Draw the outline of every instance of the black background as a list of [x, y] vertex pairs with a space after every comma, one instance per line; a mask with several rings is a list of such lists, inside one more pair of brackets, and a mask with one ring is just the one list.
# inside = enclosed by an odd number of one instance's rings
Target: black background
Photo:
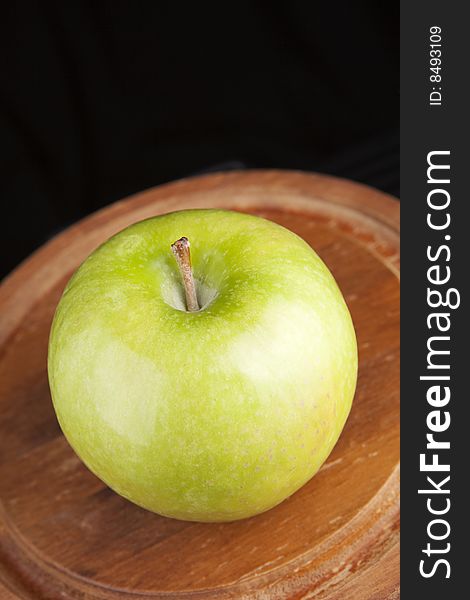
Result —
[[399, 186], [398, 137], [399, 97], [399, 2], [268, 2], [206, 3], [91, 1], [4, 2], [0, 22], [1, 57], [0, 110], [0, 194], [2, 220], [0, 276], [7, 273], [41, 243], [82, 216], [131, 193], [174, 179], [211, 170], [272, 167], [321, 171], [355, 179], [397, 195]]

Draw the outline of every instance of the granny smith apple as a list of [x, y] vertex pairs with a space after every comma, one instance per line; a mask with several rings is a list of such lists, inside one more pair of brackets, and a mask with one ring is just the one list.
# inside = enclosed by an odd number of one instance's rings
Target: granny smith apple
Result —
[[92, 253], [71, 278], [57, 308], [50, 336], [48, 366], [53, 405], [67, 440], [88, 468], [119, 494], [137, 504], [162, 515], [194, 521], [228, 521], [248, 517], [270, 509], [295, 492], [313, 476], [331, 452], [348, 417], [356, 385], [357, 351], [355, 332], [345, 301], [331, 273], [310, 246], [295, 234], [268, 220], [236, 212], [217, 210], [187, 210], [147, 219], [120, 232]]

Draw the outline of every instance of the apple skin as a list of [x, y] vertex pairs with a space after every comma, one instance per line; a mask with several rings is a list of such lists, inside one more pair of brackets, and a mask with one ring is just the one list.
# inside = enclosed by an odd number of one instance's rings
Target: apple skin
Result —
[[[200, 209], [176, 212], [139, 222], [118, 233], [90, 255], [68, 283], [55, 314], [49, 342], [48, 371], [54, 409], [67, 440], [89, 469], [120, 495], [149, 510], [173, 518], [209, 522], [238, 520], [268, 510], [295, 492], [314, 475], [331, 452], [348, 417], [355, 389], [357, 373], [357, 347], [353, 324], [341, 292], [329, 270], [307, 243], [290, 231], [265, 219], [229, 211]], [[182, 282], [169, 246], [181, 236], [189, 237], [194, 274], [202, 307], [199, 312], [185, 312]]]

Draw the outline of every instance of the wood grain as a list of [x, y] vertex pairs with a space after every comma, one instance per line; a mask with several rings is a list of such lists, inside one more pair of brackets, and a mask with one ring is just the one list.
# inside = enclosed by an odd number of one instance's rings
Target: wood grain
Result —
[[[399, 323], [399, 204], [380, 192], [357, 184], [325, 176], [285, 171], [246, 171], [193, 178], [155, 188], [115, 204], [74, 225], [35, 253], [1, 285], [0, 299], [0, 598], [9, 600], [145, 598], [336, 599], [398, 599]], [[81, 464], [62, 436], [52, 410], [46, 372], [47, 339], [54, 308], [71, 273], [96, 246], [128, 224], [153, 215], [189, 207], [223, 207], [261, 215], [287, 226], [307, 240], [330, 266], [348, 302], [358, 334], [360, 367], [358, 387], [351, 415], [339, 441], [324, 467], [307, 485], [275, 509], [248, 520], [226, 524], [187, 523], [160, 517], [134, 506], [109, 490]]]

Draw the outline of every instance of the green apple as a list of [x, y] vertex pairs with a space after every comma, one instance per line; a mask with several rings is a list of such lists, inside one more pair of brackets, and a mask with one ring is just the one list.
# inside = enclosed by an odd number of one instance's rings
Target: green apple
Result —
[[[231, 521], [264, 512], [294, 493], [316, 473], [335, 445], [349, 413], [355, 389], [357, 373], [357, 347], [354, 329], [345, 301], [331, 273], [310, 246], [292, 232], [268, 220], [231, 211], [213, 210], [188, 210], [163, 215], [134, 224], [111, 238], [91, 254], [70, 280], [56, 310], [49, 343], [48, 371], [53, 403], [61, 427], [70, 444], [89, 469], [120, 495], [147, 509], [166, 516], [195, 521]], [[192, 285], [195, 289], [197, 306], [189, 307]]]

